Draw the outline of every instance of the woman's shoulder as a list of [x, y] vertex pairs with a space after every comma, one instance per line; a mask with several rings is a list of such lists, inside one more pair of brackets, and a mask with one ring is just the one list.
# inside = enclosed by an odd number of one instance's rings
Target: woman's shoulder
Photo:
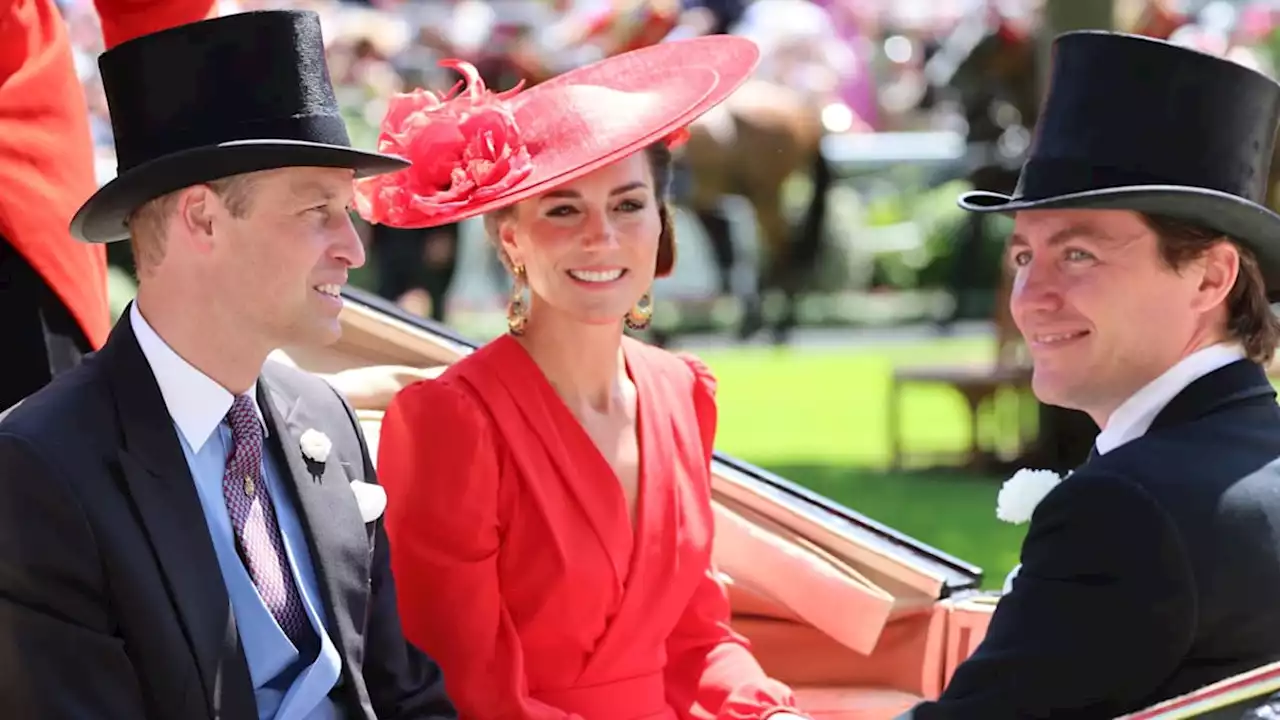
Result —
[[456, 361], [435, 378], [422, 380], [404, 388], [393, 402], [399, 409], [430, 418], [428, 424], [446, 431], [448, 425], [458, 425], [449, 435], [484, 433], [491, 442], [500, 438], [502, 423], [496, 422], [507, 417], [511, 411], [508, 400], [509, 381], [502, 379], [512, 372], [520, 372], [521, 350], [510, 337], [504, 335], [482, 346]]
[[377, 471], [380, 483], [388, 490], [389, 506], [401, 509], [390, 513], [389, 533], [452, 538], [492, 512], [500, 483], [500, 457], [491, 420], [463, 378], [451, 368], [437, 377], [420, 380], [402, 389], [391, 402], [383, 416], [376, 442], [378, 456]]
[[714, 397], [717, 387], [717, 379], [711, 368], [698, 356], [689, 352], [681, 352], [672, 354], [681, 361], [692, 373], [696, 387]]
[[397, 400], [416, 403], [433, 402], [438, 403], [450, 409], [459, 409], [479, 404], [479, 399], [474, 389], [475, 381], [494, 370], [495, 364], [503, 363], [501, 342], [491, 341], [452, 363], [434, 378], [427, 378], [408, 385], [400, 391]]
[[631, 340], [631, 352], [644, 358], [645, 364], [650, 373], [656, 374], [691, 390], [696, 395], [716, 396], [717, 379], [710, 367], [696, 354], [685, 351], [675, 352], [637, 341]]
[[465, 358], [451, 366], [437, 377], [419, 380], [401, 389], [393, 399], [387, 410], [387, 415], [398, 415], [411, 418], [416, 422], [438, 426], [453, 426], [460, 430], [478, 430], [487, 426], [487, 419], [479, 399], [466, 379], [466, 364], [470, 358]]

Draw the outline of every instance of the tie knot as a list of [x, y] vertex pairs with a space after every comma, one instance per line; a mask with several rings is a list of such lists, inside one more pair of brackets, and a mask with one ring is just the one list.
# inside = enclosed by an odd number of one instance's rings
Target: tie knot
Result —
[[227, 421], [230, 426], [234, 442], [238, 446], [245, 442], [260, 443], [261, 435], [261, 425], [252, 398], [247, 395], [240, 395], [235, 397], [233, 404], [226, 416]]

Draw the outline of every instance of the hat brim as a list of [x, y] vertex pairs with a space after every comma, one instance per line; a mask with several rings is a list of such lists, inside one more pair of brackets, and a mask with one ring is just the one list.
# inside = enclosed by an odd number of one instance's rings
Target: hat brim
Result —
[[1280, 214], [1242, 197], [1209, 189], [1174, 185], [1140, 185], [1099, 189], [1037, 199], [1023, 199], [986, 191], [972, 191], [961, 195], [956, 203], [970, 212], [1011, 214], [1021, 211], [1058, 209], [1100, 209], [1125, 210], [1168, 217], [1196, 223], [1221, 232], [1250, 249], [1256, 256], [1270, 297], [1280, 296]]
[[759, 62], [760, 48], [751, 40], [736, 36], [720, 35], [693, 38], [644, 47], [565, 72], [518, 94], [512, 102], [514, 106], [544, 98], [573, 86], [590, 86], [625, 92], [645, 92], [673, 98], [665, 107], [667, 114], [625, 142], [612, 147], [596, 145], [592, 156], [568, 169], [551, 173], [537, 173], [498, 196], [431, 216], [429, 220], [412, 227], [433, 227], [451, 224], [497, 210], [545, 193], [627, 157], [665, 139], [724, 101], [750, 77]]
[[291, 167], [319, 167], [352, 169], [357, 177], [365, 177], [401, 170], [411, 164], [403, 158], [341, 146], [301, 141], [255, 139], [234, 141], [191, 149], [157, 158], [127, 170], [102, 186], [84, 203], [71, 220], [70, 231], [74, 237], [89, 243], [107, 243], [129, 238], [127, 219], [134, 211], [148, 201], [183, 188], [238, 174]]

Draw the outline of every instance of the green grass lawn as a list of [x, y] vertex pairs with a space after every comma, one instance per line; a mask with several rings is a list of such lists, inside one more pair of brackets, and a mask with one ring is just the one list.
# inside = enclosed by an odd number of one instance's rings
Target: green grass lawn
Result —
[[[805, 350], [741, 349], [697, 353], [717, 372], [721, 413], [718, 448], [808, 487], [866, 515], [985, 569], [984, 587], [998, 588], [1016, 561], [1025, 526], [1008, 525], [995, 518], [995, 500], [1002, 478], [968, 475], [959, 471], [888, 471], [890, 458], [887, 407], [892, 369], [901, 364], [991, 360], [991, 341], [939, 340], [897, 345], [872, 345], [859, 349]], [[905, 448], [915, 451], [961, 451], [967, 444], [967, 412], [960, 396], [944, 387], [908, 387], [903, 396], [902, 432]]]

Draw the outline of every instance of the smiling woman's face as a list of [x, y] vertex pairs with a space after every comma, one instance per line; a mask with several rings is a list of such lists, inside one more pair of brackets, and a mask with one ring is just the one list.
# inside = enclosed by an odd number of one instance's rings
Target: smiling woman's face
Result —
[[653, 284], [662, 223], [649, 160], [644, 152], [638, 152], [583, 177], [516, 205], [498, 224], [499, 240], [513, 267], [523, 267], [532, 296], [531, 315], [556, 314], [589, 324], [619, 323]]

